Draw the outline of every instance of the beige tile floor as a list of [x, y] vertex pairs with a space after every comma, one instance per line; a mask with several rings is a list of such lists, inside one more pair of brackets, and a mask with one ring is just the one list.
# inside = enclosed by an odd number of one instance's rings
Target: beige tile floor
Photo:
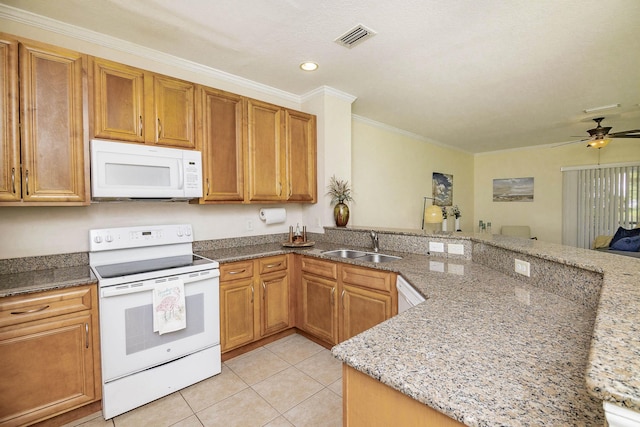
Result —
[[244, 427], [259, 426], [275, 427], [286, 426], [322, 426], [333, 427], [342, 425], [342, 397], [341, 364], [323, 347], [295, 333], [223, 363], [221, 374], [201, 382], [107, 421], [98, 413], [66, 426], [99, 427], [161, 426], [189, 427], [240, 426]]

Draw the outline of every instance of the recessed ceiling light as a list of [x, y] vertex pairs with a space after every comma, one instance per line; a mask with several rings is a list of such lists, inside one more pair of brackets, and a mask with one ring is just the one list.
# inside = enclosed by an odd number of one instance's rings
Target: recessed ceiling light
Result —
[[313, 71], [317, 70], [318, 66], [318, 64], [314, 62], [310, 61], [307, 61], [300, 64], [300, 68], [305, 71]]

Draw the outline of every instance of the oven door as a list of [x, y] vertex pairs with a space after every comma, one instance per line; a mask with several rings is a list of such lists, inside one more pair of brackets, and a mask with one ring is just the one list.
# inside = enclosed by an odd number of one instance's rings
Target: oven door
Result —
[[154, 330], [152, 289], [159, 284], [171, 279], [171, 277], [100, 288], [100, 315], [101, 349], [103, 381], [106, 382], [168, 362], [212, 346], [218, 345], [220, 341], [219, 324], [219, 269], [191, 273], [178, 276], [184, 283], [186, 310], [186, 328], [161, 335]]

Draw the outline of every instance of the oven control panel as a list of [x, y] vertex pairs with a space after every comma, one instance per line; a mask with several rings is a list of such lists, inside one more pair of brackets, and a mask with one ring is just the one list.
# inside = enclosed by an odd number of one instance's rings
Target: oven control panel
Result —
[[193, 242], [193, 233], [191, 224], [179, 224], [175, 225], [144, 226], [95, 229], [89, 231], [89, 247], [90, 252], [94, 252], [107, 250], [122, 249], [173, 244], [180, 243], [189, 243]]

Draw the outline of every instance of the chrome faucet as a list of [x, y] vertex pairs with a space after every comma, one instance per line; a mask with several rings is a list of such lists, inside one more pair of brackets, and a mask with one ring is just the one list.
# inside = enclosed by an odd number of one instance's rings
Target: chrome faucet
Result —
[[370, 233], [370, 236], [372, 240], [373, 250], [374, 252], [378, 252], [379, 250], [379, 240], [378, 233], [372, 230]]

